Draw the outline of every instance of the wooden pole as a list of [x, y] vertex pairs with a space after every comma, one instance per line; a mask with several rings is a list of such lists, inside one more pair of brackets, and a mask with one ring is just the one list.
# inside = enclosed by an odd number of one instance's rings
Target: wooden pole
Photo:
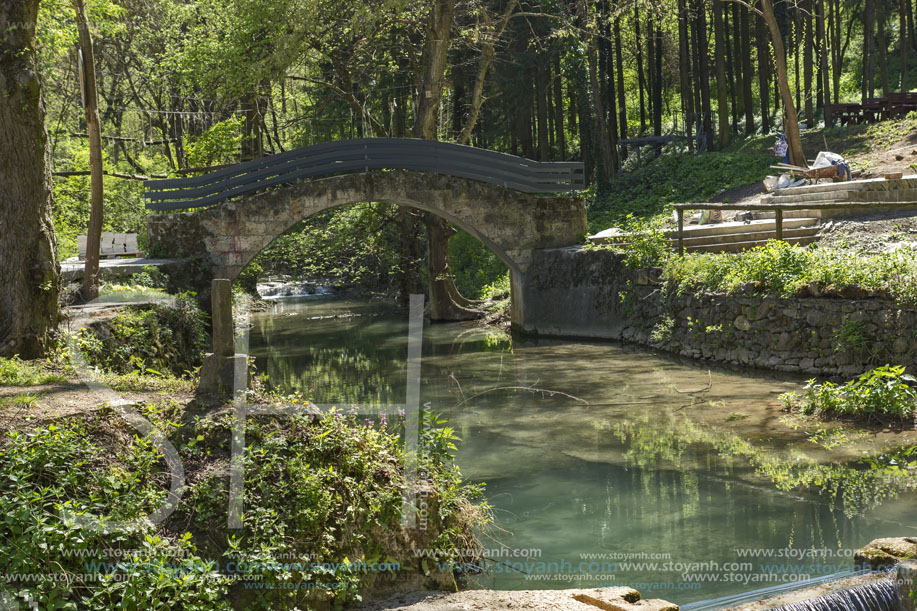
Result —
[[678, 250], [679, 256], [684, 256], [684, 238], [683, 234], [684, 224], [684, 210], [678, 207], [676, 210], [677, 215], [678, 233]]
[[775, 219], [776, 223], [775, 229], [776, 233], [776, 238], [779, 242], [783, 240], [783, 208], [777, 208], [775, 213], [776, 217]]

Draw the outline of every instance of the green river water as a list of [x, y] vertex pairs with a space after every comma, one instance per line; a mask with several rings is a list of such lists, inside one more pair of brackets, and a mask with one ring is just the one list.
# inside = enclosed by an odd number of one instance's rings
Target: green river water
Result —
[[[850, 569], [853, 550], [880, 536], [917, 536], [917, 435], [912, 431], [864, 429], [787, 415], [777, 399], [778, 393], [800, 389], [803, 379], [726, 371], [614, 343], [512, 339], [501, 331], [464, 324], [424, 325], [421, 402], [448, 418], [460, 437], [456, 460], [467, 480], [486, 483], [486, 495], [494, 511], [495, 525], [483, 538], [492, 560], [488, 573], [471, 578], [475, 586], [503, 589], [532, 589], [628, 585], [639, 588], [645, 598], [663, 598], [681, 604], [791, 583], [802, 575], [817, 577]], [[276, 301], [270, 311], [251, 316], [250, 351], [271, 386], [290, 392], [299, 391], [314, 402], [342, 406], [405, 403], [408, 314], [365, 302], [325, 299], [290, 298]]]

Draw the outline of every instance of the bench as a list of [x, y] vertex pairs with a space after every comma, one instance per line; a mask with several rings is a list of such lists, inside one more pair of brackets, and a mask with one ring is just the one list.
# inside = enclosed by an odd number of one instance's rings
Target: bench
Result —
[[[100, 258], [127, 257], [140, 257], [144, 255], [139, 249], [137, 242], [137, 234], [133, 233], [120, 233], [104, 232], [101, 234], [100, 253]], [[79, 260], [85, 259], [87, 247], [87, 236], [82, 235], [77, 237], [78, 253]]]

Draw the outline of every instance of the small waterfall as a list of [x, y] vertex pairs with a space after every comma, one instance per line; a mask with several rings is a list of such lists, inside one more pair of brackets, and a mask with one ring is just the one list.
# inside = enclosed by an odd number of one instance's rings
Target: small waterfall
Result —
[[870, 583], [852, 588], [831, 593], [823, 596], [778, 607], [773, 611], [903, 611], [904, 605], [896, 580], [889, 578], [883, 578]]
[[319, 297], [333, 294], [334, 291], [327, 287], [306, 282], [272, 282], [270, 281], [257, 284], [257, 291], [263, 299], [275, 299], [287, 297]]

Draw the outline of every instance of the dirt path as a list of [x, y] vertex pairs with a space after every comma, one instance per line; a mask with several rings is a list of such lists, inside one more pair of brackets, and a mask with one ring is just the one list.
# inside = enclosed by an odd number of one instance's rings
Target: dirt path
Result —
[[432, 592], [428, 591], [411, 593], [357, 607], [357, 611], [502, 611], [506, 610], [581, 611], [611, 610], [618, 611], [677, 611], [677, 606], [662, 599], [640, 600], [640, 593], [626, 586], [590, 589], [506, 591], [488, 590], [467, 590], [455, 593]]

